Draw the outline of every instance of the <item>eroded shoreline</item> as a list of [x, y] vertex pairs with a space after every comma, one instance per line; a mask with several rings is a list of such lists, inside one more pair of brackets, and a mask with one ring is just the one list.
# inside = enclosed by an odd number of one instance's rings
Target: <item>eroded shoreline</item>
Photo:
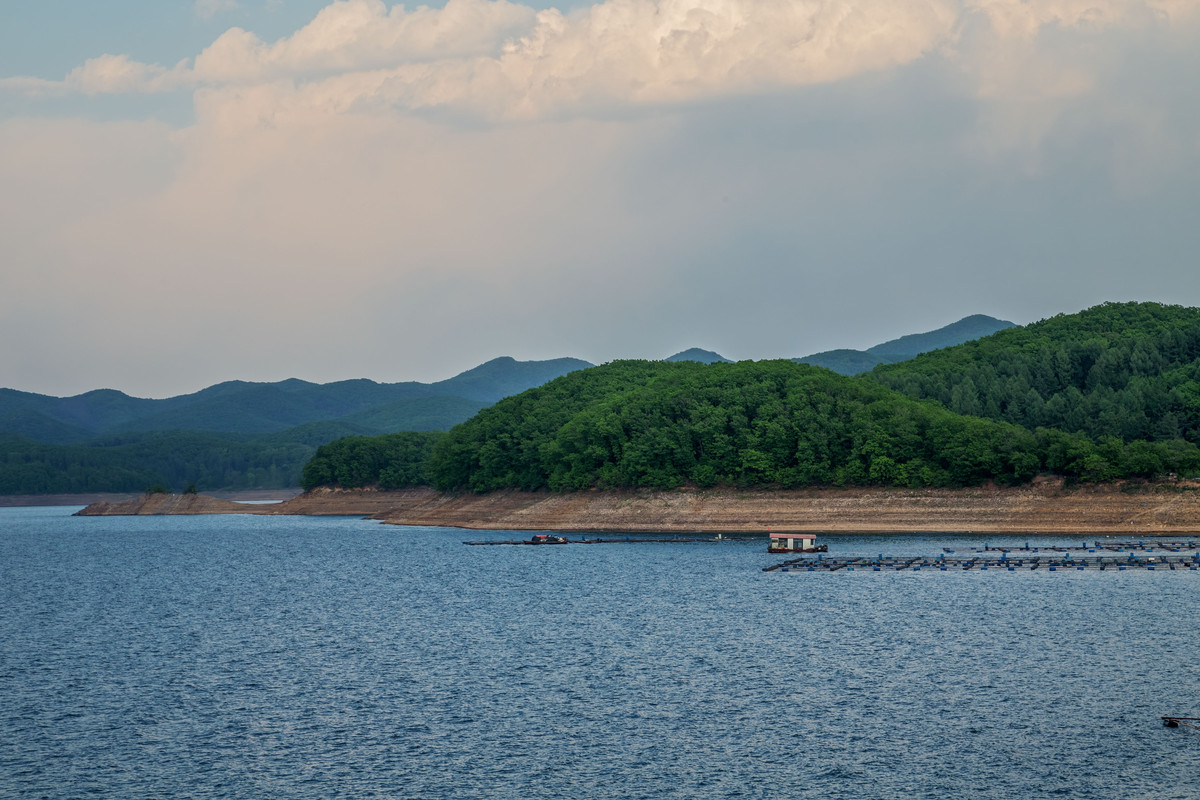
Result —
[[773, 531], [930, 533], [1057, 534], [1088, 533], [1142, 535], [1194, 533], [1200, 530], [1200, 483], [1179, 481], [1150, 484], [1116, 484], [1067, 488], [1059, 481], [1050, 480], [1015, 488], [934, 489], [832, 488], [772, 491], [758, 490], [595, 491], [572, 493], [502, 491], [481, 495], [438, 492], [427, 488], [386, 492], [367, 489], [348, 490], [321, 488], [278, 504], [251, 506], [200, 495], [147, 495], [122, 503], [96, 503], [82, 510], [79, 515], [237, 514], [361, 516], [396, 525], [449, 527], [482, 530], [545, 530], [608, 533], [667, 532], [764, 533]]

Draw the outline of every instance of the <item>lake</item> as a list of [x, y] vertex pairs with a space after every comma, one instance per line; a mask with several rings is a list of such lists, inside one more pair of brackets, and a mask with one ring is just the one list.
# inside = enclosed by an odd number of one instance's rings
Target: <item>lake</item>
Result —
[[[390, 526], [349, 518], [258, 517], [70, 517], [75, 508], [8, 508], [0, 517], [0, 797], [385, 798], [1200, 798], [1200, 732], [1162, 727], [1161, 715], [1200, 716], [1200, 572], [762, 572], [788, 556], [767, 555], [765, 540], [546, 547], [466, 547], [463, 540], [529, 535]], [[980, 537], [825, 537], [832, 554], [926, 553], [983, 543]], [[992, 544], [1080, 540], [988, 537]]]

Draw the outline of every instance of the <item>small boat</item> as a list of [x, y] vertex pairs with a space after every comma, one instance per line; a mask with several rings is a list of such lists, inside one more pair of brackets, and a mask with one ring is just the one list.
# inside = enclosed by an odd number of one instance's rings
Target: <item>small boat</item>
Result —
[[816, 534], [806, 533], [795, 533], [769, 532], [768, 553], [807, 553], [828, 552], [828, 545], [816, 545]]
[[528, 544], [568, 544], [567, 538], [562, 536], [556, 536], [545, 534], [536, 534], [529, 540]]

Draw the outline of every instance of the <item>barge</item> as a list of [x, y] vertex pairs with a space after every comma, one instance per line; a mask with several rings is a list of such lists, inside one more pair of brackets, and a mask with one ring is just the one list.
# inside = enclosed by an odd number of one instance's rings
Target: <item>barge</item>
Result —
[[816, 534], [806, 533], [769, 532], [768, 553], [821, 553], [829, 551], [827, 545], [816, 545]]

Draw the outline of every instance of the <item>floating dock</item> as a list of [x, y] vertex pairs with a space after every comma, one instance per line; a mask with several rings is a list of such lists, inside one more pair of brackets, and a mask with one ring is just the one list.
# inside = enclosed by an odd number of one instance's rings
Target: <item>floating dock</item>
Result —
[[[1052, 552], [1056, 553], [1079, 552], [1094, 553], [1100, 551], [1117, 553], [1138, 552], [1179, 552], [1200, 549], [1200, 545], [1193, 541], [1159, 541], [1152, 540], [1132, 542], [1106, 542], [1096, 541], [1092, 546], [1084, 542], [1080, 546], [1062, 545], [1047, 545], [1031, 546], [1026, 542], [1023, 547], [1009, 546], [992, 546], [985, 543], [983, 547], [964, 548], [963, 552], [987, 553], [993, 552], [1004, 553], [1031, 553]], [[942, 548], [944, 553], [951, 554], [958, 552], [955, 548]]]
[[1006, 552], [1000, 558], [942, 554], [936, 557], [904, 556], [856, 556], [830, 557], [821, 556], [796, 558], [763, 568], [763, 571], [800, 572], [833, 572], [841, 570], [886, 571], [920, 570], [949, 571], [1059, 571], [1124, 571], [1129, 570], [1200, 571], [1200, 550], [1191, 556], [1178, 556], [1140, 557], [1132, 553], [1123, 558], [1112, 556], [1088, 556], [1073, 558], [1068, 552], [1064, 555], [1034, 554], [1009, 557]]
[[463, 541], [463, 544], [472, 546], [511, 545], [559, 546], [567, 544], [635, 544], [658, 543], [693, 543], [730, 541], [731, 537], [718, 535], [707, 537], [695, 537], [675, 536], [667, 538], [653, 538], [628, 536], [623, 538], [586, 538], [572, 539], [568, 537], [559, 537], [566, 541], [536, 542], [529, 539], [523, 540], [485, 540]]

